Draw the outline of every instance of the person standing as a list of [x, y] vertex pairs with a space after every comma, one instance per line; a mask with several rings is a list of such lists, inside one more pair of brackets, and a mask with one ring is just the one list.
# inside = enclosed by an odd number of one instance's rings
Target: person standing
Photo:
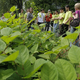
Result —
[[38, 26], [39, 25], [45, 22], [45, 18], [44, 9], [41, 9], [41, 12], [38, 13], [37, 22]]
[[63, 19], [64, 21], [65, 15], [64, 8], [62, 8], [60, 9], [59, 20], [59, 33], [60, 31], [59, 35], [61, 32], [61, 26], [63, 23]]
[[24, 18], [23, 8], [22, 10], [21, 8], [21, 13], [19, 13], [19, 17], [22, 18]]
[[59, 16], [58, 11], [55, 11], [55, 14], [53, 20], [54, 21], [53, 28], [53, 32], [56, 33], [58, 28], [59, 28], [59, 19], [58, 21], [59, 17], [58, 19]]
[[53, 21], [55, 14], [55, 12], [53, 12], [51, 22], [52, 23], [51, 26], [55, 25], [54, 24], [54, 21]]
[[63, 34], [64, 34], [64, 35], [62, 36], [65, 37], [67, 35], [65, 34], [63, 33], [65, 33], [66, 33], [66, 32], [70, 27], [70, 17], [72, 17], [72, 11], [71, 13], [69, 5], [66, 5], [65, 7], [66, 11], [64, 21], [63, 19], [63, 24], [61, 26], [61, 36]]
[[20, 23], [20, 24], [23, 23], [24, 19], [24, 16], [23, 9], [21, 9], [21, 13], [19, 13]]
[[[27, 19], [26, 19], [29, 23], [33, 18], [33, 8], [30, 8], [30, 12], [28, 13], [27, 14]], [[32, 21], [29, 25], [28, 30], [31, 28], [34, 29], [30, 26], [34, 23]]]
[[[80, 21], [80, 3], [76, 3], [75, 6], [75, 13], [73, 13], [73, 18], [75, 19], [79, 19], [79, 23]], [[79, 47], [80, 47], [80, 42], [79, 44], [80, 41], [78, 41], [80, 38], [80, 32], [79, 35], [77, 38], [75, 42], [77, 43], [75, 45]], [[74, 25], [72, 28], [74, 33], [75, 29], [76, 30], [74, 27], [73, 29]], [[80, 24], [80, 22], [79, 24], [78, 27]], [[77, 26], [76, 25], [76, 27], [77, 27]]]
[[50, 23], [52, 16], [51, 11], [49, 9], [48, 12], [45, 17], [46, 18], [46, 22], [47, 24], [46, 25], [45, 30], [49, 31]]
[[27, 16], [27, 15], [30, 11], [29, 7], [26, 11], [26, 13], [24, 15], [24, 20], [26, 20]]

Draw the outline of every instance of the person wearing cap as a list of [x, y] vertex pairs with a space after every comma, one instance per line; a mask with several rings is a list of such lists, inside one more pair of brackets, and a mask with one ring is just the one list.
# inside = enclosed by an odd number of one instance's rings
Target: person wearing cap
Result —
[[51, 11], [49, 9], [48, 12], [45, 17], [46, 19], [46, 24], [47, 22], [45, 29], [45, 30], [49, 31], [50, 22], [52, 17]]
[[41, 9], [41, 12], [38, 13], [37, 22], [38, 26], [39, 25], [45, 22], [45, 18], [44, 9]]

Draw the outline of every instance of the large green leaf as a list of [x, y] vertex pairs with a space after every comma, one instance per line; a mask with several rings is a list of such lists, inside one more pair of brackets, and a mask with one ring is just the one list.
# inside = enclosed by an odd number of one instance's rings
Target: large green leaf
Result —
[[54, 51], [49, 51], [44, 53], [45, 54], [52, 54], [56, 51], [52, 52]]
[[50, 56], [49, 54], [41, 54], [39, 55], [38, 56], [45, 59], [50, 59], [49, 55]]
[[[60, 45], [57, 46], [52, 49], [53, 53], [58, 53], [63, 49], [66, 49], [69, 45], [69, 43], [67, 39], [61, 38], [60, 43], [61, 41]], [[52, 53], [48, 53], [51, 54], [52, 54]], [[45, 54], [47, 54], [46, 52]]]
[[20, 76], [15, 72], [15, 73], [5, 80], [22, 80]]
[[5, 13], [4, 16], [6, 18], [10, 18], [11, 16], [11, 14], [9, 13]]
[[33, 65], [31, 65], [31, 63], [28, 59], [27, 62], [23, 65], [19, 65], [17, 69], [18, 70], [18, 74], [25, 76], [25, 75], [29, 75], [33, 69]]
[[16, 52], [12, 54], [2, 61], [3, 62], [14, 61], [17, 57], [19, 53], [19, 51]]
[[11, 34], [12, 30], [11, 28], [7, 27], [5, 29], [4, 27], [1, 31], [1, 35], [5, 36], [9, 36]]
[[21, 35], [21, 32], [17, 31], [12, 34], [11, 33], [12, 38], [14, 36]]
[[29, 56], [29, 51], [26, 46], [22, 45], [18, 47], [17, 46], [16, 50], [19, 50], [19, 54], [16, 60], [15, 61], [20, 64], [23, 65], [24, 65], [24, 63], [28, 60]]
[[41, 67], [46, 61], [43, 59], [37, 59], [35, 62], [34, 67], [33, 65], [33, 69], [31, 73], [25, 77], [23, 78], [28, 78], [32, 77], [33, 74], [38, 71]]
[[61, 48], [59, 49], [64, 49], [68, 47], [69, 46], [69, 42], [68, 39], [61, 38], [61, 46], [60, 44]]
[[1, 20], [0, 23], [1, 28], [2, 27], [6, 27], [7, 25], [7, 23]]
[[48, 61], [48, 62], [44, 64], [41, 70], [41, 80], [58, 80], [58, 72], [55, 66], [52, 62]]
[[0, 55], [0, 63], [8, 56], [5, 55]]
[[0, 52], [5, 50], [6, 46], [5, 42], [0, 39]]
[[8, 47], [5, 51], [6, 54], [12, 52], [13, 50], [12, 51], [11, 47]]
[[76, 40], [78, 36], [78, 33], [73, 33], [71, 34], [66, 36], [65, 39], [71, 39]]
[[38, 44], [35, 44], [31, 49], [31, 53], [36, 53], [38, 48]]
[[80, 63], [80, 48], [76, 46], [73, 45], [69, 51], [68, 56], [71, 62], [74, 63]]
[[59, 76], [59, 80], [76, 80], [77, 77], [76, 72], [72, 64], [71, 63], [67, 61], [62, 59], [58, 59], [55, 63], [56, 66], [58, 71]]
[[11, 69], [6, 69], [8, 70], [0, 70], [0, 80], [5, 80], [13, 74], [15, 72]]
[[34, 63], [36, 60], [37, 59], [33, 56], [30, 56], [29, 59], [31, 63]]
[[14, 6], [10, 8], [10, 11], [13, 12], [16, 10], [16, 6]]
[[8, 44], [16, 38], [17, 36], [10, 37], [8, 36], [4, 36], [0, 38], [2, 39]]

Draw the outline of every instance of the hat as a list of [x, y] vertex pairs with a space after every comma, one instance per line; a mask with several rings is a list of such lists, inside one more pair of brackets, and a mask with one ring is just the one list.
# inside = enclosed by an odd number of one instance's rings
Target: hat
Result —
[[50, 12], [52, 10], [49, 9], [48, 11]]

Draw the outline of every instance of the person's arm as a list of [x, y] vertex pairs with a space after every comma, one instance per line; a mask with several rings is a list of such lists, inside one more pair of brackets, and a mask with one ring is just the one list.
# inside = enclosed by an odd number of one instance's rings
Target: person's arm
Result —
[[59, 20], [65, 19], [63, 17], [59, 17]]
[[65, 23], [65, 24], [69, 22], [70, 21], [70, 17]]
[[55, 18], [53, 19], [55, 20], [59, 20], [59, 17]]
[[78, 14], [74, 15], [73, 14], [74, 19], [77, 19], [78, 18]]
[[69, 17], [67, 21], [66, 20], [65, 24], [69, 22], [71, 20], [72, 16], [72, 11], [70, 14], [69, 12]]

